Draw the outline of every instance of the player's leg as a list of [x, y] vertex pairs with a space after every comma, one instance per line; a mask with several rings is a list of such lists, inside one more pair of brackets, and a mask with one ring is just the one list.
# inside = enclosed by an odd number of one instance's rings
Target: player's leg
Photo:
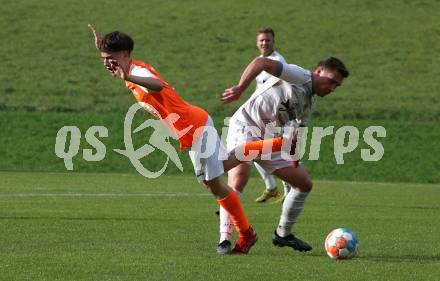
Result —
[[289, 166], [274, 171], [274, 174], [293, 187], [292, 188], [285, 198], [278, 226], [273, 236], [273, 244], [280, 246], [288, 246], [301, 251], [307, 251], [311, 250], [310, 245], [294, 236], [292, 233], [292, 229], [304, 206], [305, 201], [312, 188], [312, 183], [308, 174], [302, 166], [295, 167]]
[[291, 188], [291, 187], [287, 182], [283, 181], [282, 182], [284, 193], [282, 197], [275, 202], [283, 204], [288, 193], [290, 192]]
[[194, 142], [189, 153], [191, 159], [199, 182], [203, 182], [207, 188], [215, 197], [217, 201], [228, 213], [239, 235], [239, 238], [234, 249], [239, 253], [247, 253], [252, 245], [256, 242], [257, 237], [249, 223], [241, 205], [238, 195], [222, 180], [221, 176], [224, 172], [222, 161], [219, 160], [221, 152], [224, 149], [221, 144], [220, 139], [213, 125], [212, 119], [208, 117], [207, 125], [204, 127], [199, 139]]
[[285, 198], [290, 191], [292, 187], [289, 185], [290, 184], [284, 181], [282, 181], [284, 192], [284, 196]]
[[232, 253], [247, 254], [250, 249], [255, 243], [258, 239], [256, 234], [249, 223], [245, 214], [242, 208], [239, 197], [236, 192], [231, 189], [220, 177], [204, 182], [212, 194], [216, 197], [217, 201], [222, 208], [226, 211], [230, 219], [235, 226], [239, 237], [233, 250], [232, 249]]
[[261, 196], [254, 200], [258, 203], [263, 203], [267, 202], [270, 198], [278, 198], [281, 196], [277, 189], [276, 182], [274, 176], [270, 173], [268, 172], [256, 162], [254, 162], [255, 167], [259, 173], [263, 180], [265, 184], [265, 189]]
[[[220, 207], [219, 215], [220, 223], [220, 237], [219, 244], [217, 250], [218, 254], [228, 254], [231, 250], [231, 246], [230, 239], [233, 229], [233, 225], [227, 211], [222, 207]], [[249, 164], [243, 163], [228, 171], [228, 184], [232, 189], [236, 191], [237, 195], [239, 195], [243, 192], [244, 188], [247, 183], [249, 176], [250, 171]]]
[[[250, 169], [250, 162], [242, 163], [243, 159], [239, 159], [240, 155], [236, 150], [238, 146], [242, 148], [242, 154], [247, 142], [257, 141], [257, 139], [243, 133], [245, 129], [243, 123], [237, 122], [231, 119], [229, 125], [227, 137], [226, 141], [227, 145], [227, 149], [230, 153], [228, 154], [229, 158], [223, 162], [224, 168], [228, 173], [228, 185], [240, 195], [243, 191], [249, 177]], [[217, 251], [220, 254], [225, 254], [229, 252], [231, 246], [230, 239], [232, 231], [232, 225], [230, 217], [224, 208], [220, 207], [219, 215], [220, 221], [220, 239]]]
[[230, 137], [228, 132], [228, 151], [230, 151], [226, 160], [223, 160], [223, 167], [226, 172], [242, 163], [248, 162], [253, 160], [264, 154], [267, 147], [272, 153], [276, 153], [281, 151], [283, 143], [283, 139], [280, 137], [269, 139], [260, 140], [262, 139], [248, 139], [244, 138], [244, 141], [239, 142], [235, 141], [235, 143], [239, 143], [231, 149], [229, 149], [231, 141], [229, 141]]
[[250, 226], [250, 225], [242, 209], [237, 193], [230, 188], [223, 180], [221, 177], [216, 177], [216, 178], [208, 180], [203, 181], [208, 190], [212, 193], [221, 206], [227, 211], [236, 227], [238, 232], [242, 234], [247, 232]]
[[[227, 141], [228, 151], [230, 151], [228, 160], [223, 161], [223, 166], [226, 171], [228, 171], [228, 182], [233, 189], [237, 190], [239, 194], [243, 191], [249, 177], [249, 166], [246, 164], [242, 164], [242, 162], [250, 161], [246, 157], [252, 154], [261, 155], [268, 146], [273, 151], [280, 151], [283, 141], [281, 137], [265, 140], [261, 140], [243, 133], [244, 129], [243, 123], [236, 123], [231, 120], [228, 132]], [[220, 242], [218, 246], [217, 252], [221, 254], [228, 253], [230, 245], [229, 241], [232, 230], [230, 221], [231, 221], [224, 209], [220, 208]]]

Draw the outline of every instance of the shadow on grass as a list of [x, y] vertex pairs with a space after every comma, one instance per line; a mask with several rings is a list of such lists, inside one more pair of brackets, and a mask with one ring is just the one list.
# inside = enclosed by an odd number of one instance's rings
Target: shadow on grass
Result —
[[390, 262], [406, 262], [404, 261], [411, 262], [419, 261], [428, 262], [435, 262], [440, 261], [440, 255], [436, 254], [438, 255], [412, 255], [390, 256], [360, 256], [355, 259], [371, 261]]
[[0, 217], [0, 220], [77, 220], [82, 221], [80, 220], [87, 221], [150, 221], [148, 222], [155, 221], [180, 221], [177, 219], [155, 218], [126, 218], [122, 217], [118, 218], [110, 217], [99, 217], [101, 218], [93, 217], [43, 217], [21, 216], [12, 217], [3, 216], [5, 217]]
[[[423, 210], [440, 210], [440, 206], [405, 206], [403, 205], [399, 206], [395, 205], [367, 204], [361, 204], [363, 205], [355, 204], [344, 204], [344, 208], [349, 208], [347, 207], [354, 208], [362, 209], [365, 208], [383, 208], [402, 209]], [[330, 203], [324, 204], [320, 202], [319, 205], [321, 206], [325, 206], [338, 207], [341, 205]]]
[[[357, 263], [365, 261], [382, 262], [398, 263], [405, 262], [436, 262], [440, 261], [440, 254], [426, 255], [412, 255], [390, 256], [392, 255], [384, 256], [379, 256], [359, 255], [352, 259], [344, 260], [333, 260], [334, 262], [341, 263]], [[302, 258], [311, 257], [315, 258], [318, 257], [327, 259], [330, 261], [332, 261], [325, 252], [313, 250], [312, 252], [305, 253], [292, 250], [286, 247], [286, 248], [279, 251], [268, 253], [269, 256], [276, 257], [280, 255], [287, 255], [292, 257], [290, 258]]]

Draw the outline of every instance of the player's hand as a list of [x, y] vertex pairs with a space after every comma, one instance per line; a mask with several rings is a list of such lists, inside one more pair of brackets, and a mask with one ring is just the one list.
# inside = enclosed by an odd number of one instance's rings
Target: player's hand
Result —
[[95, 28], [90, 24], [88, 24], [88, 26], [91, 30], [94, 36], [94, 41], [96, 49], [99, 50], [99, 46], [101, 41], [101, 37], [99, 32], [97, 32]]
[[118, 77], [124, 80], [126, 80], [127, 76], [127, 74], [125, 70], [120, 66], [116, 60], [109, 60], [109, 66], [106, 66], [106, 67], [111, 73], [113, 77]]
[[241, 95], [242, 91], [242, 90], [238, 85], [230, 88], [226, 89], [222, 95], [221, 100], [224, 103], [222, 104], [226, 104], [239, 99]]
[[297, 143], [298, 141], [296, 135], [293, 140], [292, 138], [292, 141], [290, 149], [290, 155], [294, 156], [296, 152], [297, 147]]
[[300, 128], [295, 128], [292, 135], [290, 136], [291, 140], [290, 154], [293, 158], [296, 161], [300, 159], [301, 147], [302, 144], [300, 140], [299, 141], [300, 135]]

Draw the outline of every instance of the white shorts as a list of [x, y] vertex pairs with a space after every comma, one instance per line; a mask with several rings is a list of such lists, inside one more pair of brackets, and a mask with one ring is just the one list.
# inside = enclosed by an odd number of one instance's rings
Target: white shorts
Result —
[[218, 177], [224, 173], [223, 160], [227, 158], [226, 150], [220, 140], [220, 138], [215, 128], [212, 120], [210, 116], [208, 116], [207, 124], [199, 129], [204, 130], [199, 134], [199, 138], [193, 143], [189, 153], [189, 155], [193, 164], [196, 176], [199, 182], [208, 181]]
[[[253, 136], [249, 132], [249, 125], [246, 125], [246, 123], [235, 119], [230, 119], [228, 132], [227, 139], [227, 149], [229, 153], [233, 153], [234, 149], [238, 146], [247, 142], [258, 140], [262, 140], [261, 136]], [[292, 161], [284, 159], [281, 155], [281, 152], [275, 152], [270, 155], [270, 160], [263, 160], [259, 158], [253, 160], [262, 166], [267, 173], [272, 173], [276, 170], [290, 166], [292, 166]]]

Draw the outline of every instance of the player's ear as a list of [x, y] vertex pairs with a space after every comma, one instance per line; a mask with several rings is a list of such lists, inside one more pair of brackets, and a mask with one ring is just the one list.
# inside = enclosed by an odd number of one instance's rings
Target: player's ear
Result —
[[314, 72], [315, 74], [320, 75], [323, 70], [323, 67], [321, 66], [317, 66]]

